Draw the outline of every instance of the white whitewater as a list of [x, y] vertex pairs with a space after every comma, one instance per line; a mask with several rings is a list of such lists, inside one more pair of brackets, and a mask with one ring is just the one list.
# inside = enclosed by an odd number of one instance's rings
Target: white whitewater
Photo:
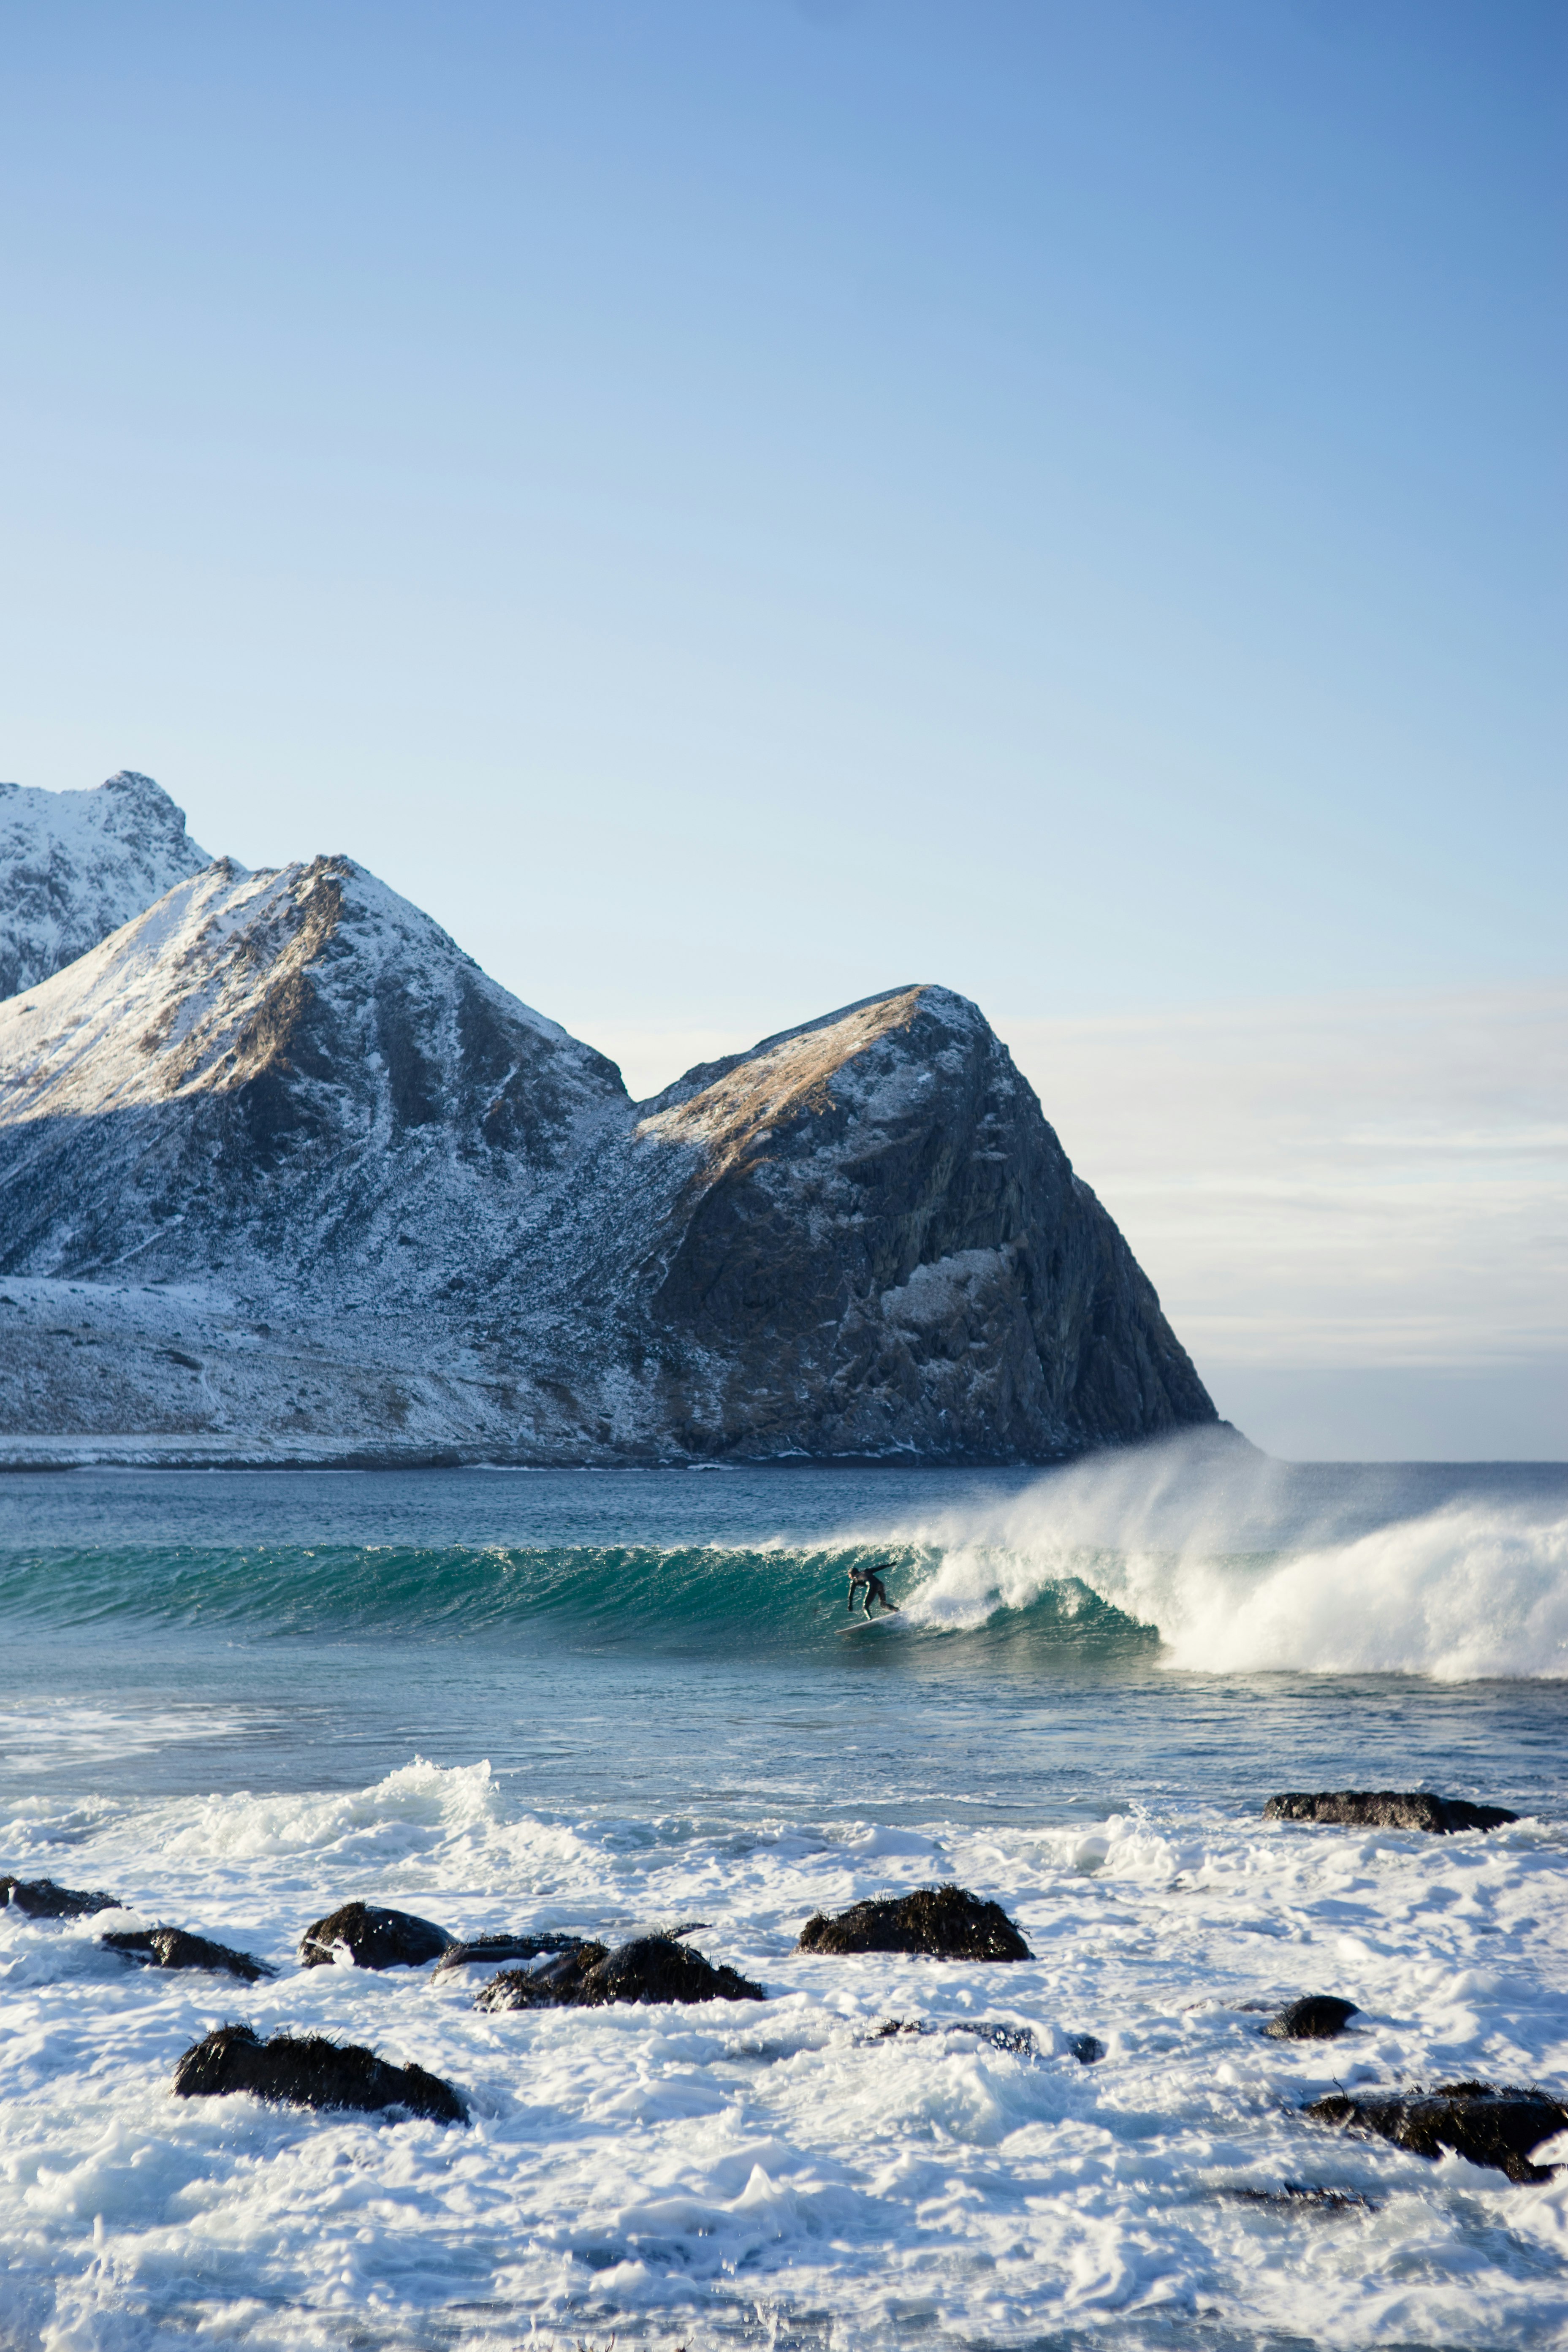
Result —
[[[1042, 1480], [884, 1474], [82, 1474], [0, 1481], [0, 1601], [8, 1622], [0, 1868], [111, 1892], [129, 1908], [54, 1926], [0, 1910], [0, 2343], [7, 2352], [517, 2352], [524, 2345], [830, 2352], [1301, 2352], [1302, 2347], [1522, 2352], [1568, 2340], [1568, 2171], [1536, 2185], [1324, 2130], [1300, 2110], [1336, 2083], [1389, 2087], [1471, 2079], [1568, 2087], [1568, 1831], [1560, 1656], [1568, 1473], [1304, 1470], [1188, 1452], [1107, 1460]], [[458, 1935], [559, 1928], [614, 1940], [695, 1919], [694, 1947], [764, 1984], [767, 2003], [497, 2015], [471, 2008], [472, 1976], [296, 1966], [304, 1925], [354, 1895], [405, 1906]], [[472, 2105], [468, 2129], [171, 2095], [179, 2053], [223, 2021], [357, 2042], [447, 2077]], [[795, 1953], [809, 1915], [947, 1878], [1004, 1903], [1036, 1957], [1003, 1968]], [[1274, 1790], [1428, 1785], [1514, 1807], [1512, 1826], [1447, 1838], [1265, 1823]], [[100, 1944], [106, 1929], [174, 1922], [274, 1962], [270, 1982], [136, 1970]], [[842, 1642], [847, 1561], [894, 1557], [899, 1638]], [[1259, 2032], [1268, 2011], [1300, 1993], [1337, 1993], [1360, 2011], [1338, 2042], [1279, 2044]], [[1032, 2053], [963, 2031], [979, 2022], [1030, 2031]], [[1338, 2193], [1340, 2205], [1287, 2198], [1287, 2183]], [[878, 2040], [890, 2018], [932, 2030]]]

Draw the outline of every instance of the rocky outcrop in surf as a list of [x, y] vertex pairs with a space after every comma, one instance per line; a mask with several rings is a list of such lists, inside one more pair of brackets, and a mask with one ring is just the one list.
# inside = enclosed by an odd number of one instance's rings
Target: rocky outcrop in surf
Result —
[[480, 1987], [474, 1998], [474, 2007], [480, 2011], [519, 2011], [575, 2005], [577, 1993], [589, 1969], [608, 1957], [608, 1947], [586, 1938], [544, 1958], [541, 1965], [502, 1969]]
[[718, 2000], [760, 2001], [767, 1998], [763, 1988], [726, 1965], [710, 1963], [700, 1953], [667, 1936], [652, 1936], [635, 1939], [608, 1952], [584, 1972], [573, 1997], [574, 2007], [596, 2007], [623, 2002], [651, 2004], [672, 2002], [687, 2004]]
[[763, 2000], [765, 1990], [725, 1965], [714, 1965], [671, 1937], [656, 1935], [635, 1939], [612, 1950], [588, 1941], [547, 1959], [541, 1968], [502, 1971], [479, 1990], [473, 2005], [482, 2011], [510, 2011], [566, 2006], [586, 2008], [617, 2004], [700, 2003], [713, 2000]]
[[1536, 2147], [1568, 2127], [1568, 2106], [1537, 2089], [1491, 2085], [1474, 2080], [1407, 2094], [1336, 2093], [1310, 2104], [1302, 2112], [1316, 2121], [1374, 2134], [1413, 2153], [1435, 2160], [1448, 2149], [1478, 2165], [1501, 2170], [1517, 2184], [1550, 2179], [1557, 2168], [1537, 2166], [1529, 2159]]
[[[541, 1934], [491, 1934], [447, 1945], [440, 1956], [434, 1974], [438, 1979], [460, 1969], [479, 1966], [496, 1967], [503, 1961], [537, 1958], [583, 1951], [585, 1939], [568, 1935], [552, 1932]], [[595, 1944], [593, 1950], [595, 1956], [602, 1956], [605, 1948]]]
[[0, 1875], [0, 1908], [12, 1907], [28, 1917], [45, 1919], [75, 1918], [121, 1906], [118, 1898], [101, 1892], [68, 1889], [47, 1878], [26, 1880], [9, 1874]]
[[123, 770], [93, 791], [52, 792], [0, 782], [0, 1000], [29, 989], [73, 961], [151, 904], [177, 881], [209, 864], [208, 855], [187, 836], [184, 814], [151, 777]]
[[613, 1064], [492, 983], [436, 924], [346, 857], [248, 874], [223, 860], [189, 876], [74, 962], [0, 1010], [0, 1433], [232, 1441], [226, 1459], [799, 1460], [1047, 1461], [1215, 1423], [1215, 1410], [1117, 1228], [1068, 1160], [1030, 1089], [973, 1003], [937, 985], [899, 987], [695, 1070], [647, 1103], [633, 1105]]
[[1338, 1826], [1408, 1829], [1439, 1835], [1472, 1830], [1489, 1831], [1520, 1820], [1520, 1815], [1507, 1808], [1440, 1796], [1427, 1791], [1349, 1791], [1287, 1792], [1270, 1798], [1264, 1807], [1265, 1821], [1311, 1822]]
[[1025, 1940], [1000, 1905], [949, 1884], [918, 1890], [905, 1896], [866, 1899], [836, 1916], [816, 1914], [801, 1931], [796, 1948], [804, 1952], [850, 1954], [872, 1952], [914, 1954], [961, 1960], [992, 1962], [1027, 1960], [1033, 1957]]
[[230, 1974], [247, 1982], [257, 1982], [277, 1974], [271, 1965], [244, 1952], [194, 1933], [164, 1926], [153, 1929], [105, 1934], [102, 1945], [133, 1962], [158, 1969], [195, 1970]]
[[1261, 2030], [1267, 2037], [1280, 2040], [1317, 2040], [1335, 2038], [1343, 2031], [1350, 2018], [1359, 2013], [1356, 2004], [1334, 1996], [1304, 1996], [1287, 2004], [1270, 2017]]
[[363, 2045], [340, 2045], [322, 2037], [275, 2035], [265, 2041], [244, 2024], [226, 2024], [187, 2049], [177, 2063], [173, 2087], [177, 2097], [223, 2096], [246, 2092], [266, 2100], [321, 2108], [342, 2108], [370, 2112], [400, 2108], [414, 2116], [444, 2123], [467, 2122], [467, 2104], [452, 2085], [416, 2064], [398, 2065], [384, 2060]]
[[370, 1969], [423, 1966], [441, 1956], [455, 1941], [445, 1930], [416, 1915], [357, 1900], [343, 1905], [309, 1926], [300, 1937], [299, 1955], [302, 1969], [334, 1965], [342, 1956], [355, 1968]]

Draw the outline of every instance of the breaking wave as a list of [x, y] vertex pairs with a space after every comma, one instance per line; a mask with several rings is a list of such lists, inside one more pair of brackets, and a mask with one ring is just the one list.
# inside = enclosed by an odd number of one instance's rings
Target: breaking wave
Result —
[[1456, 1508], [1372, 1533], [1346, 1544], [1264, 1559], [1061, 1551], [1047, 1544], [1032, 1554], [973, 1543], [950, 1549], [916, 1597], [910, 1614], [932, 1629], [990, 1624], [1000, 1612], [1029, 1611], [1042, 1596], [1076, 1584], [1108, 1611], [1158, 1631], [1163, 1664], [1188, 1670], [1415, 1674], [1447, 1680], [1568, 1676], [1568, 1520], [1550, 1525], [1510, 1524], [1495, 1514]]
[[[855, 1541], [813, 1549], [575, 1547], [555, 1549], [344, 1547], [166, 1551], [137, 1547], [92, 1552], [37, 1553], [0, 1561], [0, 1613], [78, 1624], [142, 1618], [193, 1629], [223, 1626], [256, 1637], [424, 1637], [556, 1638], [596, 1648], [790, 1650], [835, 1644], [847, 1620], [847, 1571], [852, 1565], [895, 1560], [894, 1591], [919, 1597], [941, 1571], [941, 1558], [921, 1546]], [[988, 1625], [984, 1611], [962, 1630], [989, 1647], [1024, 1633], [1050, 1646], [1152, 1649], [1158, 1636], [1071, 1579], [1046, 1582], [1021, 1611]], [[915, 1601], [904, 1610], [900, 1633], [947, 1631]]]
[[705, 1547], [129, 1547], [0, 1555], [0, 1609], [12, 1617], [80, 1624], [145, 1619], [193, 1628], [226, 1626], [248, 1638], [473, 1637], [654, 1649], [831, 1650], [845, 1624], [847, 1569], [889, 1559], [903, 1612], [879, 1656], [992, 1656], [1026, 1669], [1032, 1654], [1134, 1656], [1184, 1671], [1416, 1675], [1448, 1680], [1568, 1676], [1568, 1521], [1489, 1504], [1458, 1504], [1352, 1536], [1226, 1551], [1201, 1530], [1185, 1543], [1089, 1540], [1070, 1487], [1048, 1481], [991, 1515], [850, 1535], [816, 1546]]
[[1407, 1675], [1450, 1681], [1568, 1678], [1568, 1465], [1286, 1465], [1248, 1447], [1179, 1441], [1081, 1461], [987, 1508], [939, 1515], [899, 1531], [934, 1559], [910, 1613], [933, 1629], [989, 1626], [1073, 1592], [1121, 1624], [1149, 1629], [1163, 1667], [1213, 1674]]

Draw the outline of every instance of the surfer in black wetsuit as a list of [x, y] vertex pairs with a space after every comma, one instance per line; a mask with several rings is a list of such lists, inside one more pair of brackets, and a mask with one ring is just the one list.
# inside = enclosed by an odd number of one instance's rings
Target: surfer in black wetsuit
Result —
[[854, 1614], [858, 1592], [863, 1592], [864, 1612], [868, 1620], [871, 1615], [871, 1601], [876, 1599], [885, 1612], [897, 1614], [897, 1605], [889, 1599], [879, 1570], [892, 1568], [895, 1563], [885, 1561], [868, 1569], [853, 1568], [850, 1572], [848, 1605], [850, 1612]]

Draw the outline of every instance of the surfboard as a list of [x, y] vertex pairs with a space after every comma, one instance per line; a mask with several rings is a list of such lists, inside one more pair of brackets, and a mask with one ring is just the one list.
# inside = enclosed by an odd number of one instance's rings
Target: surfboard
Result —
[[871, 1618], [861, 1616], [837, 1629], [840, 1635], [848, 1635], [866, 1631], [895, 1621], [901, 1612], [896, 1611], [882, 1613]]

